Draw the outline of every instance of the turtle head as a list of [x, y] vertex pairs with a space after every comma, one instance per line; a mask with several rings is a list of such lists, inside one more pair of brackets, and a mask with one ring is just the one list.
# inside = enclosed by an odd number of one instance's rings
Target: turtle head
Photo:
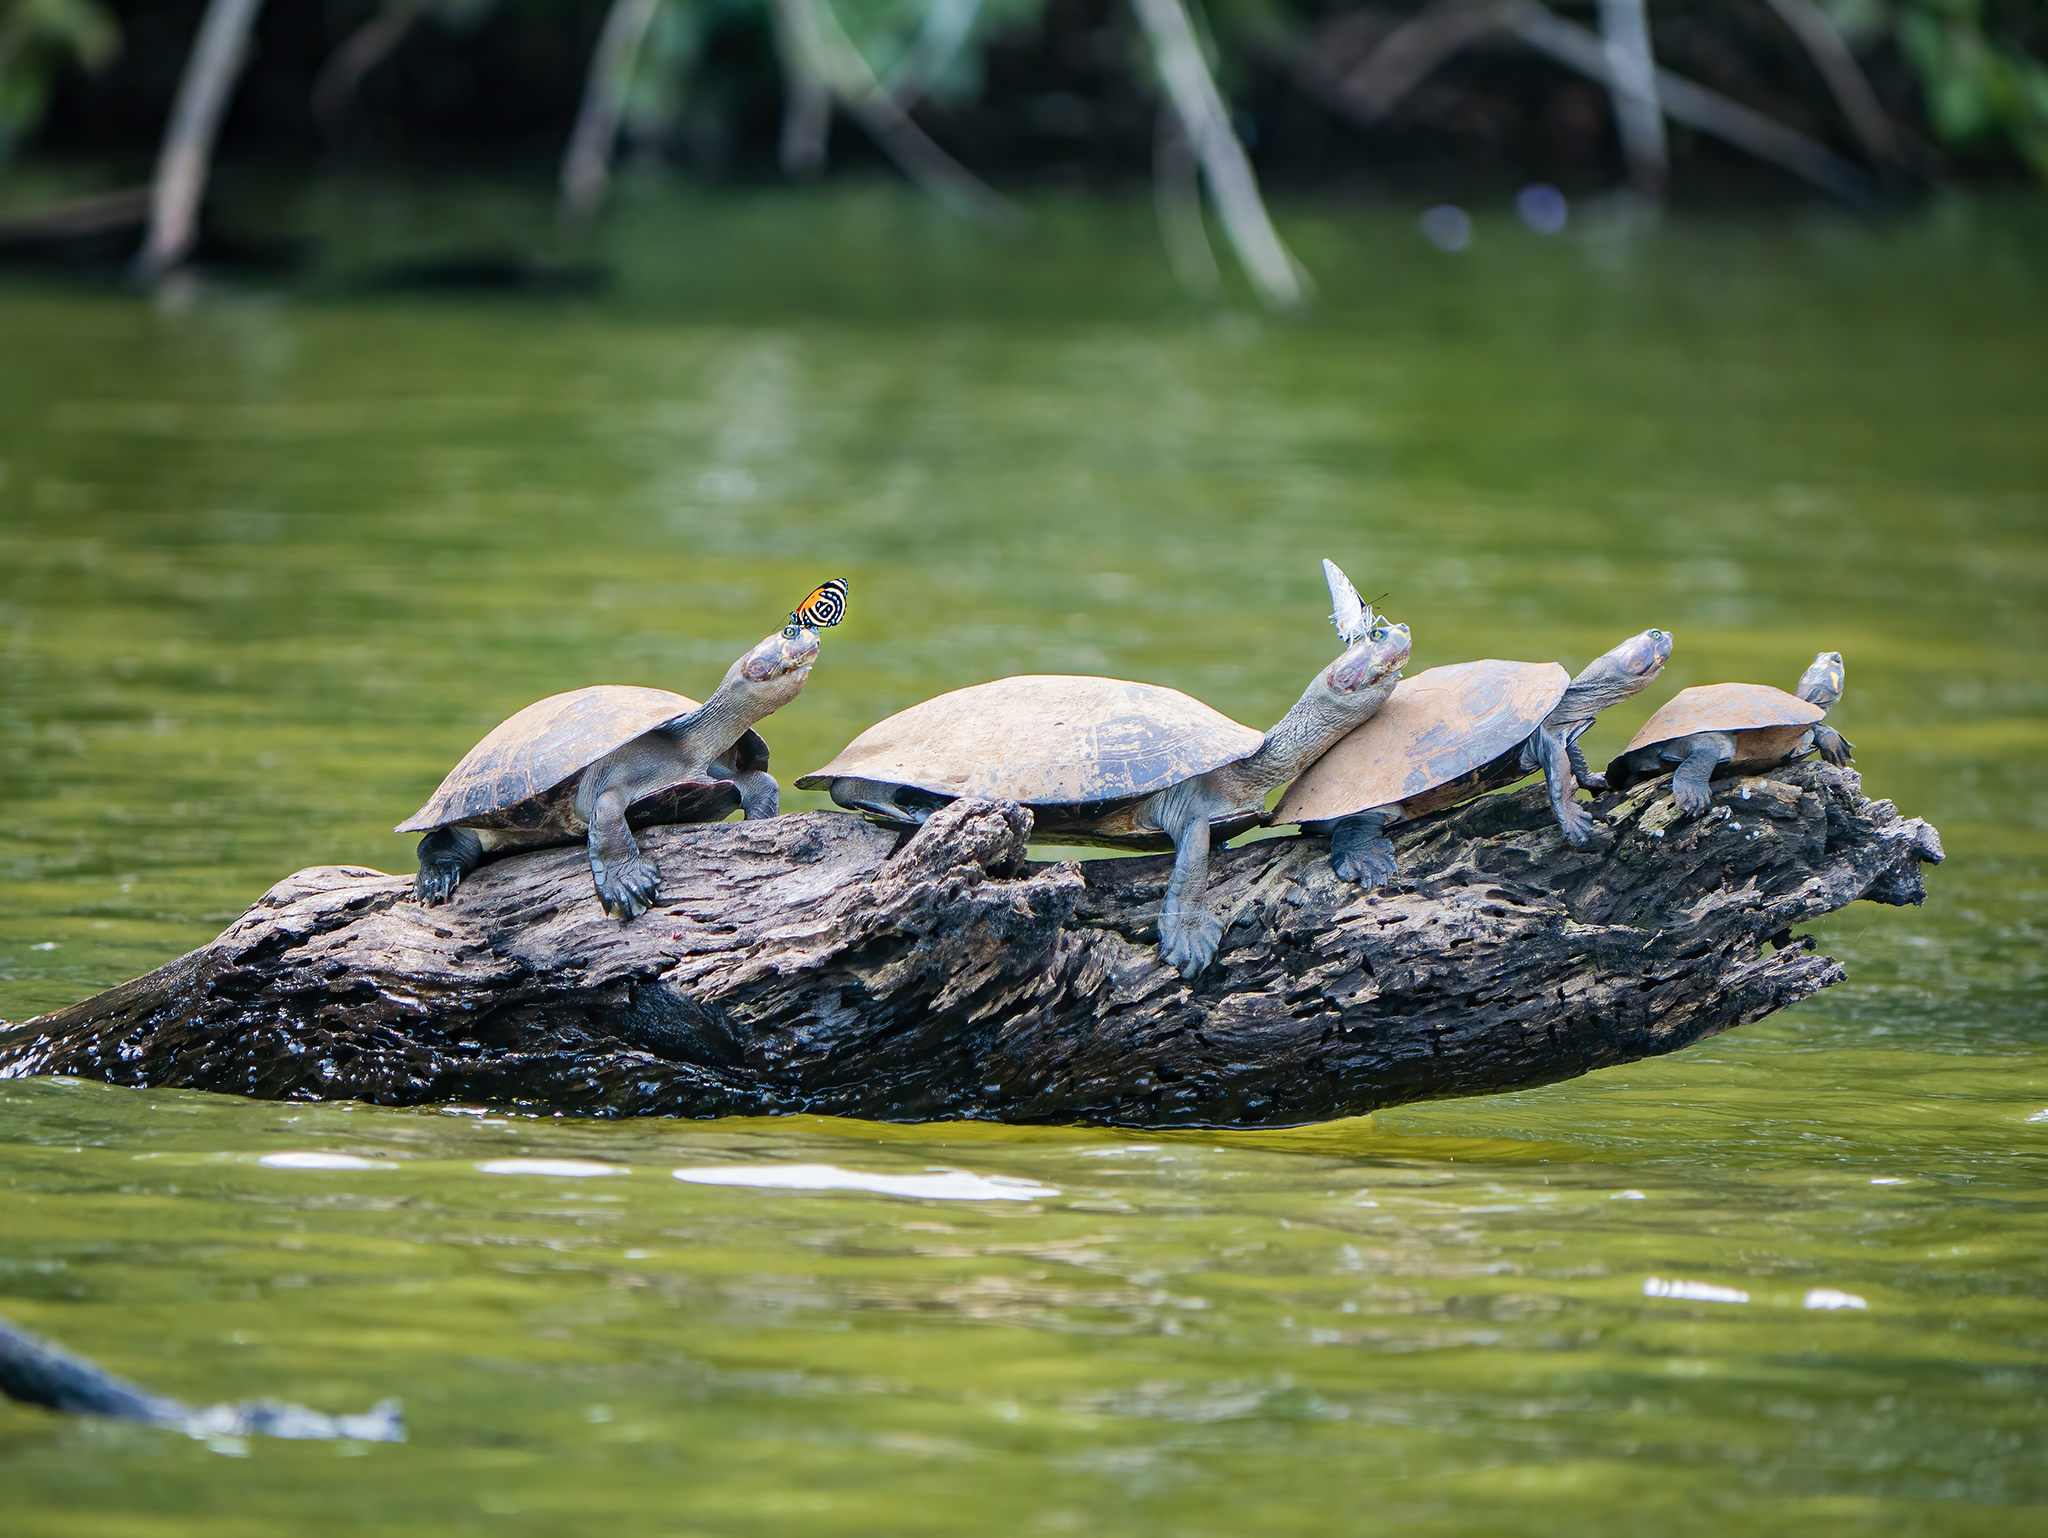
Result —
[[1674, 637], [1668, 630], [1650, 629], [1631, 637], [1591, 663], [1575, 676], [1544, 724], [1554, 729], [1589, 724], [1599, 712], [1636, 694], [1655, 679], [1671, 655]]
[[803, 626], [796, 626], [771, 634], [735, 662], [728, 671], [720, 690], [729, 688], [746, 697], [749, 707], [760, 710], [755, 720], [788, 703], [801, 691], [821, 647], [816, 630]]
[[1408, 625], [1391, 623], [1383, 616], [1374, 616], [1369, 626], [1325, 672], [1322, 681], [1332, 694], [1341, 697], [1352, 696], [1369, 689], [1390, 690], [1410, 658], [1411, 638]]
[[1671, 656], [1674, 640], [1672, 633], [1661, 629], [1649, 629], [1631, 637], [1595, 661], [1580, 676], [1598, 669], [1613, 676], [1617, 681], [1626, 680], [1630, 686], [1629, 693], [1636, 692], [1654, 680]]
[[1818, 653], [1801, 678], [1795, 692], [1799, 699], [1820, 706], [1824, 711], [1832, 708], [1841, 698], [1845, 684], [1844, 662], [1840, 652], [1824, 651]]

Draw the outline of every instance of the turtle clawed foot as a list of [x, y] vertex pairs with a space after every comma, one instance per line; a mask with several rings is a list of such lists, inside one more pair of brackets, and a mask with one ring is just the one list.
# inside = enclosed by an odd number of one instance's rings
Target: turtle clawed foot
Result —
[[463, 873], [459, 864], [450, 862], [422, 865], [415, 876], [415, 894], [417, 902], [429, 906], [438, 906], [448, 901], [455, 892]]
[[448, 901], [465, 875], [474, 870], [481, 861], [483, 851], [479, 836], [471, 830], [450, 825], [430, 831], [420, 841], [417, 851], [419, 863], [415, 881], [415, 896], [422, 905], [437, 906]]
[[1558, 808], [1557, 819], [1564, 837], [1575, 848], [1583, 848], [1590, 842], [1595, 821], [1589, 812], [1574, 799], [1566, 798]]
[[1399, 871], [1392, 843], [1383, 836], [1375, 835], [1357, 839], [1332, 839], [1331, 868], [1340, 879], [1356, 883], [1365, 888], [1372, 888], [1392, 881]]
[[1608, 793], [1610, 786], [1605, 773], [1590, 773], [1582, 776], [1575, 776], [1578, 786], [1595, 795]]
[[623, 923], [636, 918], [650, 907], [659, 893], [660, 879], [658, 870], [650, 861], [637, 857], [614, 865], [592, 866], [599, 901], [606, 912]]
[[1674, 800], [1681, 811], [1692, 816], [1698, 816], [1708, 809], [1712, 801], [1711, 789], [1706, 786], [1698, 786], [1674, 781], [1673, 790]]
[[1221, 918], [1204, 908], [1181, 910], [1169, 908], [1162, 912], [1160, 923], [1160, 949], [1162, 958], [1185, 978], [1191, 979], [1200, 973], [1214, 958], [1223, 935]]

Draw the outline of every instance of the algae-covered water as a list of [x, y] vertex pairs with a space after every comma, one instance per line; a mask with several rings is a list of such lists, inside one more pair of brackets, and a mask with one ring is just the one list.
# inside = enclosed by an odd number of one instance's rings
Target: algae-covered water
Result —
[[[853, 603], [802, 697], [765, 725], [785, 785], [879, 716], [941, 690], [1016, 671], [1108, 672], [1173, 684], [1263, 727], [1335, 651], [1316, 561], [1333, 555], [1415, 635], [1415, 668], [1490, 654], [1580, 664], [1649, 624], [1679, 637], [1661, 685], [1595, 729], [1600, 762], [1672, 688], [1733, 677], [1790, 685], [1817, 648], [1845, 652], [1850, 692], [1836, 712], [1871, 791], [1939, 824], [1950, 854], [1919, 911], [1858, 906], [1818, 928], [1850, 981], [1799, 1008], [1670, 1058], [1514, 1096], [1422, 1106], [1280, 1135], [780, 1122], [591, 1124], [489, 1111], [279, 1105], [36, 1079], [0, 1084], [0, 1312], [159, 1390], [203, 1402], [271, 1394], [339, 1412], [402, 1396], [410, 1442], [224, 1446], [0, 1405], [8, 1534], [641, 1534], [2015, 1533], [2048, 1527], [2048, 1037], [2042, 969], [2048, 750], [2048, 228], [2037, 209], [1942, 204], [1880, 227], [1798, 216], [1541, 238], [1489, 217], [1459, 258], [1425, 247], [1407, 214], [1303, 214], [1288, 227], [1324, 289], [1315, 315], [1292, 324], [1176, 298], [1142, 210], [1053, 207], [1007, 248], [877, 193], [629, 204], [597, 254], [615, 280], [595, 295], [426, 296], [386, 281], [442, 204], [304, 194], [332, 265], [295, 280], [208, 287], [181, 306], [23, 276], [0, 285], [0, 1011], [15, 1021], [138, 974], [207, 939], [277, 877], [310, 863], [410, 868], [410, 841], [389, 834], [484, 729], [542, 694], [604, 680], [703, 692], [817, 580], [846, 575]], [[1006, 1178], [958, 1198], [700, 1184], [670, 1172], [773, 1162]], [[502, 1159], [581, 1159], [612, 1174], [490, 1173]], [[264, 1154], [350, 1154], [368, 1169], [272, 1168]], [[471, 203], [483, 240], [534, 216]]]

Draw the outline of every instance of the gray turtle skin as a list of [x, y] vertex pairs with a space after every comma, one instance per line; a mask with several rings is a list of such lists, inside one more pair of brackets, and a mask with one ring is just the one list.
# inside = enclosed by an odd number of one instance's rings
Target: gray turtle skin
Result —
[[660, 871], [640, 852], [632, 826], [719, 820], [739, 808], [749, 820], [777, 815], [780, 789], [766, 770], [767, 748], [751, 727], [800, 693], [820, 649], [817, 631], [796, 625], [768, 637], [735, 661], [710, 699], [696, 707], [685, 697], [666, 697], [686, 711], [668, 720], [649, 721], [643, 697], [660, 692], [622, 688], [586, 689], [529, 707], [493, 731], [450, 775], [431, 801], [396, 831], [429, 830], [419, 843], [415, 896], [428, 906], [444, 902], [487, 855], [584, 840], [597, 896], [606, 911], [623, 922], [641, 915], [659, 895]]
[[[1740, 760], [1761, 770], [1771, 762], [1793, 762], [1817, 751], [1833, 766], [1846, 766], [1852, 759], [1853, 745], [1836, 730], [1815, 719], [1786, 751], [1769, 751], [1764, 759], [1752, 758], [1745, 723], [1736, 720], [1632, 748], [1608, 767], [1617, 790], [1673, 768], [1672, 795], [1681, 810], [1696, 817], [1711, 805], [1711, 779], [1720, 766]], [[1794, 697], [1825, 712], [1839, 702], [1845, 689], [1845, 664], [1839, 651], [1818, 652], [1795, 686]], [[1691, 691], [1710, 696], [1714, 689]]]
[[[1655, 679], [1670, 657], [1674, 638], [1669, 630], [1651, 629], [1631, 637], [1592, 662], [1575, 677], [1558, 703], [1526, 740], [1503, 753], [1470, 777], [1470, 795], [1502, 788], [1540, 769], [1560, 831], [1574, 847], [1584, 847], [1590, 837], [1594, 820], [1572, 793], [1577, 787], [1599, 792], [1607, 789], [1606, 778], [1591, 771], [1577, 743], [1602, 711], [1638, 693]], [[1332, 871], [1341, 878], [1369, 888], [1392, 880], [1397, 873], [1395, 852], [1384, 831], [1406, 815], [1402, 804], [1369, 809], [1330, 823]], [[1454, 802], [1432, 799], [1424, 811]]]

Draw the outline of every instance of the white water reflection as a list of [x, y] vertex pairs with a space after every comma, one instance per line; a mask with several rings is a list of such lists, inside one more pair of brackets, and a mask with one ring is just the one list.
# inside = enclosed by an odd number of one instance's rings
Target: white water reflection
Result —
[[1861, 1296], [1831, 1288], [1820, 1287], [1809, 1290], [1803, 1298], [1803, 1308], [1822, 1310], [1853, 1309], [1857, 1310], [1868, 1309], [1867, 1301]]
[[1653, 1276], [1645, 1278], [1642, 1291], [1645, 1296], [1687, 1300], [1732, 1303], [1747, 1303], [1750, 1299], [1748, 1293], [1739, 1289], [1698, 1281], [1678, 1279], [1661, 1279]]
[[292, 1151], [262, 1155], [257, 1162], [271, 1168], [350, 1171], [395, 1169], [399, 1166], [393, 1162], [372, 1160], [350, 1155], [321, 1151]]
[[678, 1168], [672, 1172], [675, 1179], [695, 1184], [814, 1191], [849, 1190], [916, 1199], [1029, 1201], [1059, 1196], [1059, 1189], [1026, 1180], [997, 1176], [982, 1176], [960, 1171], [933, 1171], [912, 1175], [893, 1175], [852, 1170], [826, 1164], [764, 1164]]

